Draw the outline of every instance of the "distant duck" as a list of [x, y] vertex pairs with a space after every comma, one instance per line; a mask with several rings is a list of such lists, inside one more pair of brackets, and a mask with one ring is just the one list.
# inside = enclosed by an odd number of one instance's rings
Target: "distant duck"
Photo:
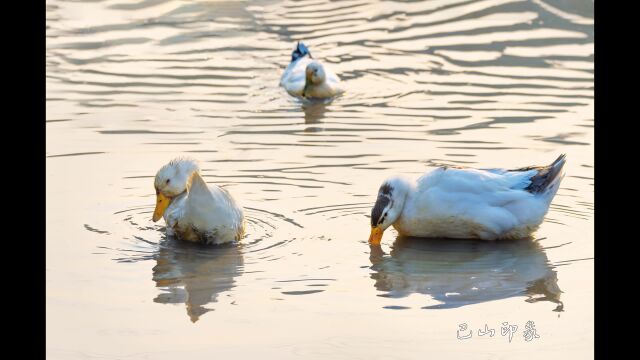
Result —
[[174, 235], [179, 239], [194, 242], [200, 242], [206, 244], [220, 244], [240, 240], [244, 233], [244, 218], [242, 209], [227, 191], [214, 185], [208, 186], [199, 173], [199, 167], [194, 160], [186, 158], [176, 158], [165, 165], [157, 172], [154, 183], [157, 198], [156, 205], [152, 220], [157, 221], [163, 216], [167, 225], [167, 235]]
[[527, 238], [533, 234], [542, 222], [557, 191], [564, 174], [565, 155], [562, 155], [549, 166], [533, 166], [511, 170], [499, 169], [479, 169], [448, 167], [440, 167], [425, 174], [416, 181], [411, 181], [401, 177], [394, 176], [385, 181], [379, 189], [377, 200], [371, 212], [371, 231], [369, 242], [375, 245], [380, 243], [384, 231], [391, 225], [403, 236], [438, 238], [460, 238], [490, 240]]
[[291, 61], [281, 78], [280, 83], [289, 93], [295, 96], [300, 96], [305, 98], [324, 99], [335, 96], [343, 92], [341, 86], [339, 77], [328, 68], [318, 61], [313, 59], [308, 49], [302, 42], [298, 42], [296, 48], [292, 53]]

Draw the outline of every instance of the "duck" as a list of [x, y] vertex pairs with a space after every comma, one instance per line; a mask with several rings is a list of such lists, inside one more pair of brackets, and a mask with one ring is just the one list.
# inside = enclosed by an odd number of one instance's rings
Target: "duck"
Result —
[[541, 166], [531, 166], [510, 170], [498, 168], [492, 169], [478, 169], [455, 166], [442, 166], [427, 172], [415, 181], [395, 174], [383, 182], [379, 189], [376, 201], [371, 211], [371, 230], [368, 243], [379, 246], [385, 230], [392, 225], [400, 236], [427, 238], [475, 239], [484, 240], [501, 240], [529, 238], [538, 229], [544, 218], [564, 176], [563, 169], [567, 158], [563, 153], [551, 165]]
[[313, 59], [309, 50], [304, 43], [298, 42], [291, 56], [291, 61], [282, 76], [280, 82], [280, 86], [284, 87], [287, 92], [294, 96], [310, 99], [326, 99], [331, 98], [343, 92], [339, 77], [329, 68], [317, 60]]
[[211, 245], [216, 245], [238, 241], [244, 236], [245, 226], [243, 210], [228, 191], [215, 185], [207, 185], [200, 173], [200, 169], [196, 160], [184, 157], [179, 157], [172, 160], [160, 168], [155, 176], [154, 183], [156, 195], [156, 203], [152, 221], [157, 222], [160, 218], [164, 218], [168, 236], [173, 236], [181, 240]]

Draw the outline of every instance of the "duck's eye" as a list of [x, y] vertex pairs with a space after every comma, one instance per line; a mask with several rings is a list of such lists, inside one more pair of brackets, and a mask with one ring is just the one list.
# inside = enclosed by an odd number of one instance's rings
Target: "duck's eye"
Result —
[[387, 215], [387, 213], [384, 213], [382, 217], [379, 220], [378, 224], [382, 224], [384, 221]]

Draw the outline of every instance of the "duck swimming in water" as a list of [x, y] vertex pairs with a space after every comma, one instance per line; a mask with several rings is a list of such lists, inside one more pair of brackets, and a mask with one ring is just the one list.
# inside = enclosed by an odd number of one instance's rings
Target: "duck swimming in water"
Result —
[[156, 222], [163, 216], [167, 226], [167, 235], [183, 240], [208, 244], [220, 244], [240, 240], [244, 234], [245, 223], [242, 209], [227, 191], [214, 185], [207, 186], [200, 174], [198, 165], [194, 160], [186, 158], [176, 158], [165, 165], [157, 172], [154, 183], [156, 194], [156, 205], [152, 220]]
[[281, 78], [280, 82], [280, 86], [284, 87], [291, 95], [317, 99], [326, 99], [337, 95], [344, 91], [342, 90], [339, 77], [327, 67], [320, 62], [313, 59], [308, 49], [302, 42], [298, 42], [296, 48], [292, 53], [291, 61]]
[[499, 169], [480, 169], [445, 167], [440, 167], [425, 174], [415, 182], [398, 176], [391, 177], [383, 183], [379, 190], [377, 200], [371, 212], [371, 231], [369, 242], [375, 245], [380, 243], [384, 231], [391, 225], [403, 236], [438, 238], [460, 238], [490, 240], [527, 238], [533, 234], [542, 222], [557, 191], [564, 174], [565, 155], [562, 155], [549, 166], [533, 166], [511, 170]]

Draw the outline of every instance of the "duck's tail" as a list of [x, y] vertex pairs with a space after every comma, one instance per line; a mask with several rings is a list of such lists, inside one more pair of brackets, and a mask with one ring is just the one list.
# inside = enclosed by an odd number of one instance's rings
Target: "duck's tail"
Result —
[[530, 178], [531, 184], [525, 189], [534, 194], [545, 194], [550, 192], [554, 194], [557, 190], [558, 186], [564, 175], [563, 168], [566, 162], [566, 154], [561, 154], [552, 164], [535, 169], [538, 170], [537, 174]]
[[312, 57], [308, 48], [302, 42], [298, 42], [296, 47], [292, 53], [292, 57], [291, 62], [295, 61], [307, 55], [311, 58], [313, 58]]

